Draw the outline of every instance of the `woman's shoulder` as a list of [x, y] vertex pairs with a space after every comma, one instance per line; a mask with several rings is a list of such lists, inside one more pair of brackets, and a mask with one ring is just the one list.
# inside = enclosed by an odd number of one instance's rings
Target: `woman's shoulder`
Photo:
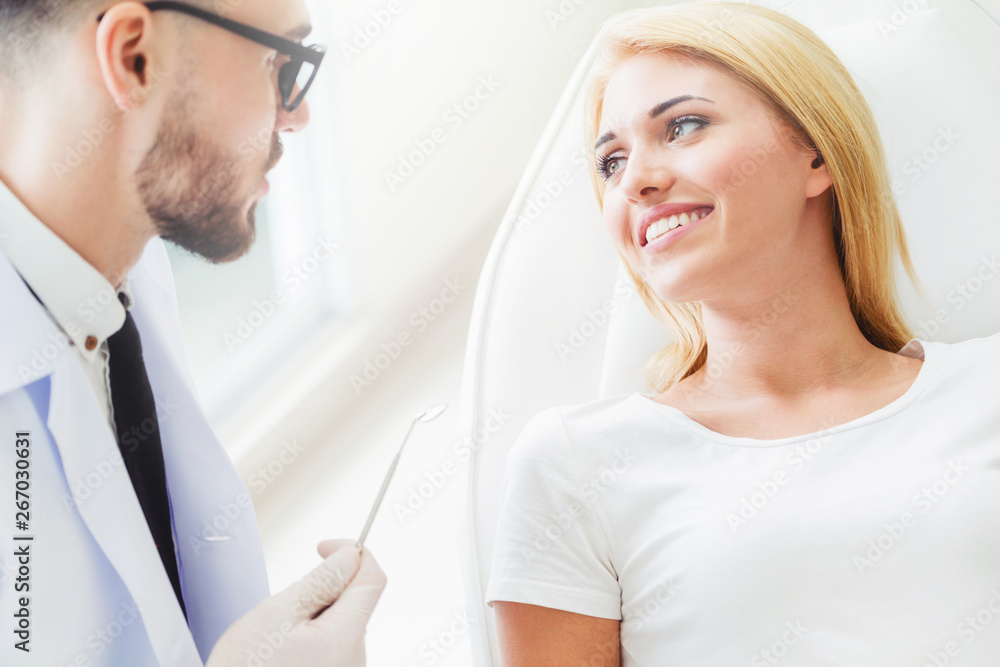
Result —
[[642, 424], [645, 413], [639, 409], [640, 394], [632, 393], [612, 396], [581, 403], [552, 406], [537, 413], [526, 424], [511, 452], [520, 455], [543, 456], [559, 456], [565, 454], [567, 449], [581, 453], [604, 447], [610, 442], [619, 442], [630, 438]]
[[[989, 335], [967, 339], [957, 342], [935, 341], [918, 339], [924, 352], [921, 356], [925, 359], [929, 347], [932, 354], [936, 353], [951, 366], [963, 363], [970, 363], [977, 366], [984, 365], [984, 370], [995, 370], [996, 366], [989, 367], [989, 362], [993, 360], [1000, 360], [1000, 332]], [[903, 349], [913, 348], [913, 340]]]

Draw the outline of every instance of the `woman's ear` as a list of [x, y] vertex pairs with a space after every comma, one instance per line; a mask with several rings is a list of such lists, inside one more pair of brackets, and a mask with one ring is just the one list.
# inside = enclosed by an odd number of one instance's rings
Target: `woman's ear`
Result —
[[806, 187], [806, 196], [809, 197], [820, 195], [832, 186], [833, 182], [828, 169], [824, 169], [825, 160], [822, 154], [814, 148], [816, 156], [811, 164], [812, 169], [804, 175], [808, 183]]

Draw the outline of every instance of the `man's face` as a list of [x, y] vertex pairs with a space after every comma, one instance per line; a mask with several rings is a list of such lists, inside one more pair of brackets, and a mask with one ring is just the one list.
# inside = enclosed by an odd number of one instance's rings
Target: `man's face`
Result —
[[[164, 114], [154, 142], [135, 171], [136, 184], [141, 200], [160, 237], [215, 263], [234, 261], [247, 253], [255, 241], [255, 213], [257, 204], [267, 191], [265, 175], [283, 155], [279, 132], [300, 130], [309, 120], [306, 100], [292, 113], [283, 109], [277, 85], [278, 70], [288, 58], [267, 47], [187, 15], [177, 14], [172, 19], [184, 23], [186, 39], [181, 42], [183, 69], [173, 77], [178, 86]], [[302, 0], [241, 0], [224, 16], [285, 37], [310, 21]]]

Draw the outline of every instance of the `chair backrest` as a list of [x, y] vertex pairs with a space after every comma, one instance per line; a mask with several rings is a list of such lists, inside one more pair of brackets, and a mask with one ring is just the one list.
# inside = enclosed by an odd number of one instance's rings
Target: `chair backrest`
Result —
[[[585, 402], [610, 395], [646, 390], [639, 367], [671, 337], [653, 320], [625, 276], [605, 230], [587, 172], [593, 166], [592, 150], [583, 145], [583, 94], [595, 51], [592, 45], [579, 64], [530, 163], [497, 234], [479, 282], [468, 341], [462, 395], [462, 428], [473, 444], [466, 482], [466, 505], [461, 509], [464, 573], [474, 661], [478, 667], [500, 666], [491, 608], [484, 605], [507, 452], [528, 419], [546, 407]], [[1000, 0], [753, 0], [758, 4], [780, 9], [814, 30], [842, 59], [865, 94], [881, 130], [913, 260], [926, 289], [931, 308], [916, 296], [900, 267], [897, 272], [904, 307], [918, 338], [955, 342], [1000, 332], [1000, 124]]]

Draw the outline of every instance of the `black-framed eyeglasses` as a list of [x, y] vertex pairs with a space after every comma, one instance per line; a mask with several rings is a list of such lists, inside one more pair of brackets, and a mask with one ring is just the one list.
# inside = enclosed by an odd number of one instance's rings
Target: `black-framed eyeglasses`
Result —
[[[282, 107], [291, 112], [297, 109], [316, 76], [325, 55], [325, 48], [320, 45], [305, 45], [233, 20], [225, 18], [206, 10], [180, 2], [168, 1], [144, 2], [149, 11], [168, 10], [181, 12], [213, 24], [275, 50], [279, 53], [289, 57], [289, 61], [280, 68], [278, 75], [278, 84], [282, 99]], [[98, 22], [102, 21], [105, 12], [97, 17]]]

